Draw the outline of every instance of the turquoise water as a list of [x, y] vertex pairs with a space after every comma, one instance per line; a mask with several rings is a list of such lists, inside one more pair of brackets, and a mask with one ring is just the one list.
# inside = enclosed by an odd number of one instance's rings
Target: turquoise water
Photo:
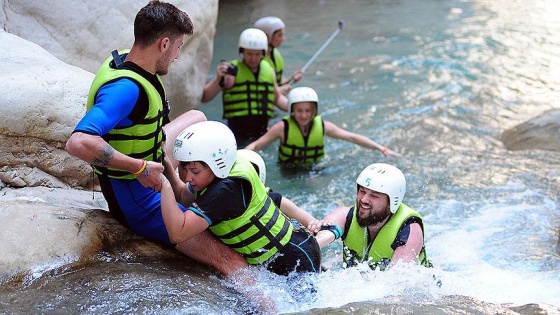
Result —
[[[309, 173], [282, 174], [276, 164], [276, 143], [262, 151], [268, 169], [267, 184], [319, 218], [338, 206], [354, 203], [355, 179], [364, 166], [379, 161], [393, 163], [404, 171], [408, 184], [404, 201], [424, 215], [427, 251], [435, 266], [431, 269], [402, 266], [380, 273], [361, 268], [341, 269], [340, 242], [329, 245], [323, 255], [328, 271], [313, 279], [318, 295], [298, 303], [292, 299], [282, 278], [259, 272], [262, 282], [253, 289], [271, 295], [281, 313], [430, 314], [556, 314], [560, 312], [559, 176], [560, 154], [543, 150], [507, 151], [499, 139], [503, 131], [555, 107], [560, 97], [560, 26], [558, 1], [389, 0], [369, 1], [299, 1], [221, 0], [210, 79], [219, 60], [236, 58], [238, 34], [263, 15], [277, 15], [286, 21], [288, 38], [281, 48], [290, 73], [303, 66], [344, 20], [342, 31], [311, 66], [298, 86], [312, 86], [320, 96], [320, 115], [346, 129], [363, 134], [403, 154], [401, 159], [385, 159], [381, 154], [339, 140], [327, 139], [327, 156], [321, 169]], [[23, 289], [3, 292], [0, 296], [0, 313], [30, 313], [40, 309], [44, 313], [241, 314], [248, 302], [207, 269], [187, 261], [143, 260], [131, 255], [108, 255], [97, 263], [79, 268], [64, 268], [40, 275]], [[200, 107], [210, 119], [221, 120], [220, 98]]]
[[[210, 77], [218, 60], [237, 58], [236, 47], [239, 33], [262, 15], [280, 16], [287, 25], [287, 39], [280, 48], [286, 61], [288, 75], [302, 66], [338, 27], [338, 20], [345, 21], [342, 30], [310, 67], [297, 86], [310, 86], [319, 93], [320, 115], [344, 128], [365, 135], [403, 154], [402, 158], [390, 160], [375, 152], [338, 140], [328, 139], [326, 161], [320, 171], [293, 175], [282, 174], [276, 164], [277, 142], [262, 151], [268, 170], [267, 184], [319, 218], [338, 206], [352, 204], [355, 192], [355, 178], [364, 166], [379, 161], [394, 163], [405, 172], [409, 184], [405, 202], [421, 212], [425, 217], [427, 249], [436, 266], [434, 271], [401, 271], [406, 275], [368, 275], [368, 281], [357, 286], [353, 274], [340, 270], [340, 243], [332, 244], [324, 254], [333, 271], [324, 275], [321, 297], [313, 307], [338, 306], [357, 301], [378, 301], [395, 294], [407, 296], [411, 290], [426, 294], [428, 302], [442, 296], [463, 295], [498, 304], [546, 303], [560, 306], [560, 255], [558, 239], [559, 218], [558, 177], [559, 154], [545, 151], [507, 151], [499, 139], [503, 131], [557, 106], [560, 90], [560, 20], [556, 17], [560, 4], [555, 1], [222, 1]], [[221, 103], [219, 99], [201, 106], [210, 119], [221, 119]], [[430, 272], [434, 272], [444, 281], [441, 288], [423, 287]], [[380, 281], [390, 289], [379, 288]]]

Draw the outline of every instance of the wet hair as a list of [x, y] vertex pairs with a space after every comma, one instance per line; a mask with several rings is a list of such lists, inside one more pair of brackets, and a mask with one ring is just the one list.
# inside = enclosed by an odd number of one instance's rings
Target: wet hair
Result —
[[188, 14], [182, 11], [172, 4], [156, 0], [151, 1], [137, 13], [134, 22], [134, 35], [135, 39], [134, 44], [145, 47], [153, 43], [162, 37], [168, 37], [173, 41], [180, 36], [185, 35], [192, 35], [194, 30], [193, 24]]

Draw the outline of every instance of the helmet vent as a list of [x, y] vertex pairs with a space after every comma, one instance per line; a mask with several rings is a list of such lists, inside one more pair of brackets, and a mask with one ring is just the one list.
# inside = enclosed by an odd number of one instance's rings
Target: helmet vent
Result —
[[216, 164], [219, 169], [222, 169], [226, 167], [226, 163], [225, 162], [222, 158], [219, 158], [215, 160]]

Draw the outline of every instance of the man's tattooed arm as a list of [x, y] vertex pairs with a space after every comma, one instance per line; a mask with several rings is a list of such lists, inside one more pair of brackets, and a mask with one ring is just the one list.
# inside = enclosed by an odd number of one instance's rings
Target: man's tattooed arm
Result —
[[107, 167], [109, 164], [110, 160], [112, 160], [114, 153], [114, 149], [108, 144], [101, 148], [101, 149], [98, 156], [95, 157], [92, 163], [93, 164], [97, 166], [103, 167]]

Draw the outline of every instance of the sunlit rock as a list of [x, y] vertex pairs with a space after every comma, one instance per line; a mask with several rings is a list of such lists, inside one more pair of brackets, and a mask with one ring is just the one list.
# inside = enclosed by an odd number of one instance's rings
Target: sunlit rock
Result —
[[[124, 0], [120, 1], [76, 1], [70, 2], [55, 0], [33, 1], [3, 0], [0, 12], [0, 28], [39, 45], [64, 62], [84, 69], [95, 74], [102, 61], [106, 59], [114, 49], [130, 48], [133, 42], [133, 24], [136, 13], [149, 1]], [[198, 108], [212, 57], [213, 49], [213, 38], [215, 33], [218, 10], [218, 0], [177, 0], [170, 2], [188, 13], [194, 24], [194, 35], [187, 37], [179, 58], [174, 62], [169, 74], [163, 78], [172, 107], [172, 117], [191, 108]]]
[[129, 255], [147, 257], [165, 257], [179, 255], [178, 252], [136, 235], [112, 218], [108, 211], [106, 203], [99, 192], [39, 187], [29, 188], [13, 189], [4, 188], [0, 197], [0, 253], [0, 282], [11, 281], [24, 281], [64, 265], [84, 263], [92, 260], [99, 259], [99, 255], [104, 253], [108, 256]]
[[503, 132], [501, 140], [509, 150], [530, 150], [537, 149], [541, 150], [560, 151], [560, 110], [552, 110], [542, 114], [539, 116]]
[[[24, 1], [0, 0], [0, 74], [0, 217], [0, 282], [37, 277], [58, 267], [97, 259], [100, 254], [109, 252], [115, 255], [136, 255], [160, 257], [179, 253], [136, 235], [111, 218], [101, 193], [72, 189], [68, 187], [92, 187], [94, 183], [91, 168], [88, 164], [69, 155], [64, 150], [64, 145], [79, 120], [84, 115], [87, 95], [95, 73], [103, 60], [115, 49], [130, 48], [133, 38], [133, 20], [138, 9], [147, 3], [129, 0], [111, 3], [91, 1], [69, 3], [62, 1]], [[217, 17], [218, 0], [173, 1], [192, 17], [196, 34], [187, 38], [180, 58], [174, 62], [170, 74], [163, 78], [173, 107], [172, 115], [198, 106], [212, 56], [213, 39]]]
[[14, 172], [26, 173], [25, 167], [36, 168], [71, 185], [86, 185], [91, 179], [91, 169], [87, 164], [68, 155], [64, 150], [64, 145], [76, 124], [85, 112], [85, 104], [89, 88], [94, 75], [80, 68], [64, 63], [39, 46], [14, 35], [0, 31], [0, 74], [0, 85], [2, 89], [0, 96], [0, 140], [3, 144], [0, 148], [0, 167], [5, 167]]

